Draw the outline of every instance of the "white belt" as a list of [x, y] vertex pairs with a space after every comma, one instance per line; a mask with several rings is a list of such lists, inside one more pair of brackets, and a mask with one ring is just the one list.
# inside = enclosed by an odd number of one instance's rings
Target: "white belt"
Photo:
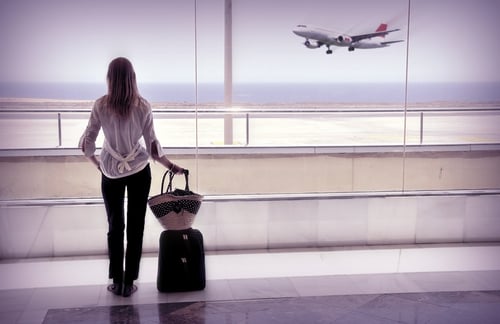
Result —
[[136, 158], [140, 151], [140, 145], [138, 142], [135, 146], [132, 151], [128, 155], [124, 156], [121, 155], [113, 149], [111, 147], [107, 142], [108, 141], [104, 141], [104, 147], [111, 155], [111, 156], [119, 162], [117, 166], [118, 167], [118, 171], [121, 175], [125, 170], [129, 171], [133, 170], [132, 169], [128, 163], [132, 161]]

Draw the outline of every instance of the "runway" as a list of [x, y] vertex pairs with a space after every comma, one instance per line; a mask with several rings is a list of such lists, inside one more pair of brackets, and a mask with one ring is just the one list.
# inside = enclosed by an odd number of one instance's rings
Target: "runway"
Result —
[[[229, 113], [211, 112], [155, 111], [155, 129], [163, 147], [197, 147], [224, 145], [224, 133], [228, 128], [228, 119], [233, 135], [233, 145], [248, 146], [324, 146], [383, 145], [422, 144], [426, 145], [445, 144], [467, 144], [500, 143], [500, 110], [472, 111], [411, 111], [406, 114], [406, 124], [403, 111], [352, 112], [326, 111], [275, 111], [266, 112], [261, 109], [257, 111], [244, 111], [240, 112], [233, 110]], [[76, 148], [87, 123], [89, 112], [63, 111], [61, 112], [0, 112], [0, 149], [49, 148]], [[103, 139], [101, 134], [97, 141], [99, 147], [102, 143]]]

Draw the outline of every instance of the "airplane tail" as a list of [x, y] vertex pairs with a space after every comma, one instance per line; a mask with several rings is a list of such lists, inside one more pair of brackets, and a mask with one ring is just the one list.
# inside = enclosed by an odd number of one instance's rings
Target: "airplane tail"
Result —
[[[385, 32], [387, 29], [388, 25], [385, 23], [381, 23], [378, 27], [375, 32]], [[381, 35], [381, 37], [385, 37], [385, 35]]]

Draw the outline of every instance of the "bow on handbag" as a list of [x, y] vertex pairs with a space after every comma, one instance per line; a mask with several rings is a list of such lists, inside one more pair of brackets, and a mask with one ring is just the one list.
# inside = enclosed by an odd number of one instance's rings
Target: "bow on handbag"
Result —
[[[162, 178], [161, 193], [158, 195], [151, 197], [148, 201], [150, 208], [157, 219], [164, 228], [170, 230], [180, 230], [187, 229], [191, 227], [195, 217], [198, 212], [202, 202], [203, 196], [193, 192], [189, 188], [188, 175], [189, 177], [189, 172], [186, 168], [184, 171], [185, 181], [185, 190], [179, 189], [172, 190], [172, 181], [175, 175], [174, 173], [168, 170], [165, 173]], [[165, 179], [168, 173], [169, 177], [169, 182], [167, 186], [166, 192], [163, 192]]]

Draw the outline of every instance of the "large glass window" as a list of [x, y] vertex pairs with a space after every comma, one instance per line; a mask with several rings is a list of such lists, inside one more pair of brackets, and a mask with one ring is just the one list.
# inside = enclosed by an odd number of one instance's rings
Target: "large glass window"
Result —
[[[354, 192], [421, 189], [461, 189], [496, 186], [473, 180], [485, 178], [457, 153], [479, 144], [498, 144], [500, 140], [500, 79], [498, 75], [500, 47], [495, 41], [499, 27], [499, 1], [408, 0], [356, 1], [294, 0], [231, 0], [173, 0], [121, 1], [7, 0], [0, 3], [0, 42], [3, 46], [0, 61], [0, 149], [74, 149], [86, 123], [93, 101], [106, 92], [105, 75], [108, 62], [116, 56], [127, 56], [135, 66], [141, 94], [153, 105], [157, 135], [173, 159], [192, 170], [194, 189], [207, 194]], [[474, 174], [469, 179], [461, 178], [461, 174]]]
[[[348, 50], [349, 46], [328, 45], [326, 40], [298, 36], [299, 29], [321, 34], [317, 37], [344, 38], [376, 32], [382, 23], [387, 23], [387, 30], [398, 29], [383, 37], [369, 37], [353, 45], [370, 44], [383, 46], [380, 42], [406, 39], [407, 3], [386, 1], [375, 6], [365, 1], [232, 1], [232, 95], [233, 121], [247, 128], [245, 138], [238, 137], [238, 127], [234, 126], [234, 145], [243, 144], [248, 148], [245, 154], [215, 156], [231, 173], [232, 181], [213, 189], [223, 192], [268, 193], [323, 192], [380, 190], [400, 190], [402, 186], [402, 166], [404, 135], [404, 118], [406, 43], [401, 42], [382, 48]], [[381, 156], [386, 151], [382, 146], [396, 146]], [[361, 158], [355, 150], [366, 152]]]
[[500, 80], [496, 71], [500, 68], [500, 64], [497, 58], [500, 53], [500, 44], [490, 41], [495, 38], [497, 31], [500, 26], [499, 17], [500, 2], [496, 1], [478, 1], [466, 0], [459, 3], [452, 1], [413, 1], [411, 8], [411, 25], [408, 79], [408, 97], [411, 109], [416, 112], [410, 113], [408, 139], [408, 143], [439, 144], [498, 143], [500, 139], [498, 130], [499, 114], [488, 109], [497, 108], [500, 100]]
[[[75, 1], [46, 0], [42, 1], [2, 1], [1, 16], [2, 57], [0, 67], [2, 72], [0, 94], [3, 98], [16, 97], [15, 107], [43, 109], [89, 109], [93, 100], [106, 93], [106, 72], [108, 63], [117, 56], [124, 56], [130, 59], [135, 66], [140, 93], [152, 103], [154, 109], [172, 108], [182, 104], [193, 104], [195, 100], [194, 29], [195, 23], [193, 3], [182, 1], [146, 1], [139, 4], [129, 1]], [[55, 135], [47, 142], [41, 143], [34, 130], [29, 132], [29, 127], [19, 127], [16, 140], [27, 136], [27, 143], [22, 142], [21, 147], [53, 147]], [[78, 140], [79, 130], [71, 124], [66, 125], [72, 117], [81, 117], [63, 114], [63, 147], [74, 147]], [[167, 136], [166, 127], [157, 127], [167, 145], [172, 145], [173, 136]], [[196, 139], [193, 134], [180, 137], [184, 140], [179, 145], [194, 145]], [[2, 144], [10, 147], [18, 145], [10, 141]], [[4, 108], [12, 105], [10, 101], [2, 103]]]

